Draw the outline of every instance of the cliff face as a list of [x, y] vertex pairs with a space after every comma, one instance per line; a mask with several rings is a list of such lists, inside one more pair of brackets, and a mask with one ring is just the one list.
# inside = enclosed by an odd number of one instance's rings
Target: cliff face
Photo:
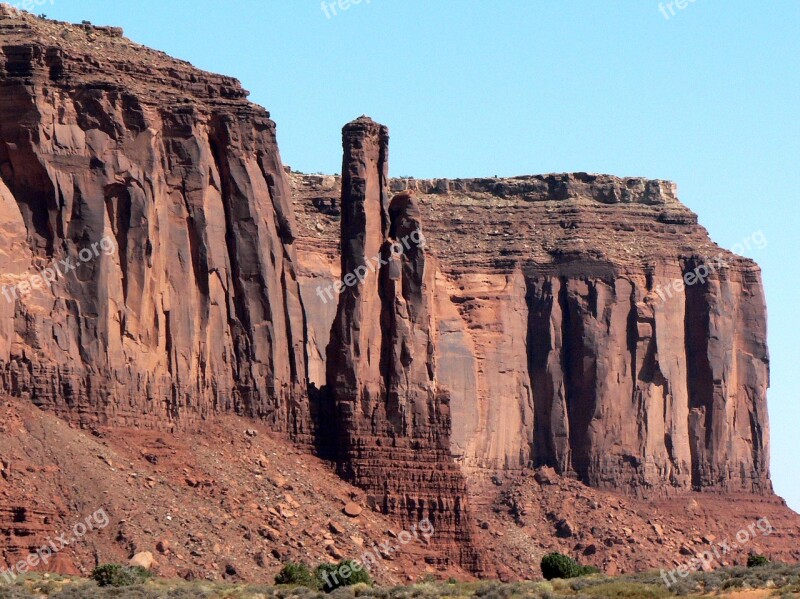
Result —
[[[237, 80], [210, 74], [126, 40], [117, 29], [62, 24], [0, 12], [0, 289], [0, 391], [25, 398], [76, 423], [183, 429], [215, 414], [234, 413], [257, 419], [334, 459], [342, 476], [363, 488], [372, 507], [411, 527], [426, 515], [436, 522], [436, 543], [470, 569], [477, 570], [465, 477], [544, 466], [588, 485], [642, 495], [702, 490], [770, 493], [768, 461], [766, 314], [759, 270], [753, 262], [717, 248], [669, 183], [580, 173], [499, 179], [417, 181], [388, 178], [388, 129], [363, 117], [345, 127], [343, 177], [287, 175], [277, 148], [274, 125], [266, 111], [250, 103]], [[58, 267], [59, 277], [35, 278]]]
[[[467, 472], [546, 465], [595, 486], [643, 494], [698, 489], [769, 491], [766, 395], [768, 380], [764, 298], [757, 266], [714, 245], [693, 214], [677, 200], [672, 183], [574, 174], [482, 180], [390, 180], [392, 190], [416, 189], [430, 251], [437, 256], [433, 312], [436, 323], [435, 363], [437, 383], [449, 396], [452, 422], [451, 451]], [[341, 182], [335, 177], [292, 175], [300, 224], [300, 279], [303, 290], [326, 286], [338, 276], [335, 208]], [[325, 303], [312, 293], [303, 293], [311, 328], [318, 331], [327, 328]], [[325, 358], [310, 344], [309, 365]]]
[[[0, 154], [2, 225], [12, 249], [0, 255], [0, 271], [7, 296], [1, 300], [0, 372], [4, 389], [73, 419], [166, 424], [230, 410], [268, 420], [278, 429], [304, 434], [308, 411], [305, 391], [304, 320], [294, 268], [292, 242], [296, 234], [289, 187], [275, 140], [275, 126], [266, 111], [245, 101], [246, 93], [235, 80], [203, 73], [182, 62], [130, 43], [115, 30], [53, 24], [29, 18], [1, 20], [3, 41], [0, 57]], [[63, 261], [78, 267], [52, 283], [24, 294], [31, 276]]]

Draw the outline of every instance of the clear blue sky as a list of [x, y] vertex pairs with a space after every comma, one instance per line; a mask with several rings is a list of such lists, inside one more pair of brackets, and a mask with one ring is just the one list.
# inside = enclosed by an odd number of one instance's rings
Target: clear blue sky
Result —
[[772, 381], [770, 396], [773, 477], [777, 491], [800, 511], [800, 402], [797, 398], [799, 311], [797, 307], [800, 184], [795, 179], [800, 169], [800, 7], [798, 0], [694, 0], [665, 19], [656, 0], [364, 0], [327, 19], [319, 0], [192, 0], [50, 0], [38, 10], [53, 18], [123, 26], [129, 38], [192, 62], [200, 68], [237, 76], [252, 93], [251, 99], [269, 109], [278, 124], [279, 140], [285, 163], [305, 172], [338, 172], [340, 168], [340, 127], [363, 113], [390, 126], [392, 175], [428, 177], [506, 176], [550, 172], [585, 171], [676, 180], [682, 200], [695, 211], [718, 243], [728, 248], [760, 230], [767, 236], [768, 247], [748, 253], [763, 267], [769, 311]]

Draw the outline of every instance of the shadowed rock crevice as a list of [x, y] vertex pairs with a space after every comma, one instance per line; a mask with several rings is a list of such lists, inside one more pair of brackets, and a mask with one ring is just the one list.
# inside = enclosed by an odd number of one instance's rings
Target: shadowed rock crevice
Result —
[[[451, 452], [468, 475], [546, 465], [590, 485], [642, 495], [708, 490], [769, 492], [765, 406], [768, 375], [763, 294], [757, 265], [715, 246], [692, 213], [677, 200], [675, 186], [667, 182], [575, 173], [496, 179], [438, 180], [391, 179], [393, 191], [415, 190], [427, 241], [426, 259], [437, 266], [432, 314], [438, 326], [434, 355], [438, 380], [449, 391], [451, 419]], [[326, 207], [335, 205], [342, 181], [335, 177], [293, 174], [301, 226], [298, 243], [310, 260], [302, 261], [300, 279], [307, 285], [340, 277], [338, 269], [323, 266], [339, 258], [339, 224]], [[678, 285], [690, 271], [719, 257], [728, 265], [707, 276], [708, 296], [725, 305], [693, 300], [702, 285]], [[699, 386], [722, 377], [736, 384], [714, 387], [717, 416], [699, 419]], [[307, 297], [309, 312], [315, 312], [315, 327], [326, 328], [320, 303]], [[716, 328], [686, 324], [704, 313]], [[714, 431], [706, 451], [707, 430]]]
[[[530, 466], [546, 466], [593, 487], [649, 497], [699, 491], [771, 493], [766, 398], [769, 370], [763, 290], [757, 264], [717, 248], [669, 182], [579, 173], [459, 180], [389, 179], [387, 129], [365, 117], [344, 127], [343, 177], [287, 173], [278, 150], [275, 125], [265, 110], [248, 102], [241, 84], [133, 44], [115, 31], [24, 17], [13, 19], [0, 7], [0, 288], [13, 289], [55, 261], [72, 260], [104, 238], [114, 239], [117, 251], [102, 253], [53, 283], [0, 302], [0, 391], [12, 393], [84, 427], [188, 429], [230, 412], [249, 417], [335, 461], [339, 474], [364, 490], [368, 504], [408, 528], [427, 516], [435, 523], [435, 558], [481, 571], [475, 539], [493, 533], [471, 527], [476, 502], [464, 481], [525, 477]], [[674, 282], [721, 254], [727, 264], [698, 285], [678, 286]]]

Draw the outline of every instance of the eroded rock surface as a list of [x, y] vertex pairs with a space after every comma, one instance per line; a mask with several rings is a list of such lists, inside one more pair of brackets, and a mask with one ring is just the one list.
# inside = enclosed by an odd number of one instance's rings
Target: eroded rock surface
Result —
[[[437, 257], [433, 309], [437, 331], [434, 360], [438, 385], [449, 394], [452, 420], [451, 451], [467, 471], [548, 466], [591, 485], [640, 494], [704, 489], [769, 492], [767, 398], [768, 372], [765, 306], [759, 268], [750, 260], [732, 254], [713, 244], [693, 213], [679, 202], [672, 183], [577, 173], [513, 178], [447, 181], [389, 180], [390, 190], [416, 190], [430, 255]], [[337, 253], [335, 203], [340, 187], [339, 178], [293, 174], [301, 244], [314, 245], [317, 255], [332, 256]], [[677, 287], [675, 282], [708, 265], [716, 265], [704, 280]], [[303, 297], [309, 313], [316, 309], [315, 297]], [[311, 280], [311, 274], [301, 268], [300, 281]]]
[[[82, 427], [174, 429], [176, 436], [228, 412], [256, 419], [336, 461], [341, 475], [365, 491], [366, 505], [410, 528], [428, 516], [436, 526], [435, 551], [420, 549], [428, 563], [494, 573], [517, 549], [485, 561], [472, 523], [477, 479], [516, 480], [525, 488], [528, 468], [545, 467], [593, 487], [648, 497], [699, 491], [769, 494], [766, 317], [759, 269], [753, 262], [717, 248], [668, 182], [581, 173], [461, 180], [389, 179], [387, 129], [363, 117], [344, 128], [344, 177], [286, 174], [276, 143], [275, 125], [265, 110], [248, 102], [240, 83], [132, 43], [118, 29], [57, 23], [0, 8], [0, 391], [32, 402]], [[71, 263], [78, 267], [49, 284], [32, 284], [43, 269]], [[9, 495], [0, 509], [3, 522], [30, 498]], [[694, 284], [674, 284], [715, 261], [720, 265]], [[49, 512], [30, 508], [38, 539]], [[393, 252], [392, 245], [424, 235], [424, 241]], [[9, 557], [25, 552], [17, 540], [6, 544]], [[12, 536], [25, 536], [27, 526], [5, 526]]]
[[363, 116], [343, 129], [344, 156], [341, 207], [342, 286], [327, 355], [328, 389], [335, 406], [337, 459], [343, 476], [367, 491], [369, 503], [383, 513], [395, 515], [407, 530], [428, 517], [437, 529], [436, 542], [449, 547], [461, 563], [477, 566], [469, 539], [470, 531], [464, 480], [450, 454], [449, 441], [450, 426], [449, 397], [437, 383], [434, 350], [435, 325], [432, 314], [435, 270], [426, 252], [419, 209], [412, 193], [401, 193], [389, 200], [388, 179], [388, 129]]
[[[0, 276], [8, 297], [0, 298], [0, 387], [80, 422], [96, 420], [165, 426], [228, 411], [264, 419], [301, 437], [308, 433], [304, 320], [292, 246], [296, 233], [289, 187], [275, 140], [275, 126], [266, 111], [248, 102], [237, 80], [198, 71], [190, 65], [128, 42], [115, 30], [59, 24], [2, 11], [0, 67], [0, 222], [9, 251], [0, 252]], [[41, 270], [64, 260], [80, 266], [51, 285], [19, 294], [16, 286]]]

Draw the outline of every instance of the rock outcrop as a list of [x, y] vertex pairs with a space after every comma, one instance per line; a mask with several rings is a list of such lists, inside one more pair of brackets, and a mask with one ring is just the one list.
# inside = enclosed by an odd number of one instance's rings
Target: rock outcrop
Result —
[[388, 129], [363, 116], [343, 129], [344, 160], [341, 205], [341, 281], [337, 286], [338, 308], [327, 353], [328, 389], [335, 404], [336, 446], [341, 475], [366, 491], [369, 504], [383, 513], [395, 515], [407, 530], [411, 530], [427, 517], [436, 529], [435, 542], [452, 548], [458, 561], [477, 568], [476, 557], [471, 551], [465, 482], [450, 454], [449, 441], [450, 426], [449, 399], [437, 383], [434, 350], [435, 323], [432, 312], [435, 268], [424, 246], [419, 209], [412, 193], [402, 193], [389, 200], [388, 179]]
[[[449, 394], [452, 423], [451, 450], [466, 472], [551, 466], [590, 485], [639, 494], [699, 490], [770, 492], [766, 403], [768, 376], [765, 305], [758, 266], [713, 244], [693, 213], [679, 202], [672, 183], [577, 173], [513, 178], [446, 181], [390, 180], [390, 190], [417, 190], [429, 253], [438, 257], [433, 312], [437, 325], [435, 357], [437, 384]], [[314, 266], [301, 264], [300, 285], [324, 285], [332, 256], [337, 255], [335, 202], [340, 186], [339, 178], [293, 175], [301, 248], [314, 246]], [[326, 328], [314, 297], [304, 294], [304, 302], [319, 331]], [[309, 352], [310, 361], [324, 359]], [[752, 243], [766, 242], [755, 234]]]
[[[252, 104], [236, 80], [204, 73], [155, 51], [133, 45], [115, 30], [53, 23], [5, 12], [0, 25], [3, 43], [0, 55], [0, 221], [7, 250], [0, 255], [0, 276], [6, 298], [0, 298], [0, 387], [71, 419], [165, 426], [228, 411], [250, 415], [302, 436], [308, 433], [304, 317], [294, 267], [293, 241], [296, 234], [289, 187], [275, 140], [275, 126], [266, 111]], [[31, 291], [27, 286], [41, 270], [63, 264], [63, 277]]]

